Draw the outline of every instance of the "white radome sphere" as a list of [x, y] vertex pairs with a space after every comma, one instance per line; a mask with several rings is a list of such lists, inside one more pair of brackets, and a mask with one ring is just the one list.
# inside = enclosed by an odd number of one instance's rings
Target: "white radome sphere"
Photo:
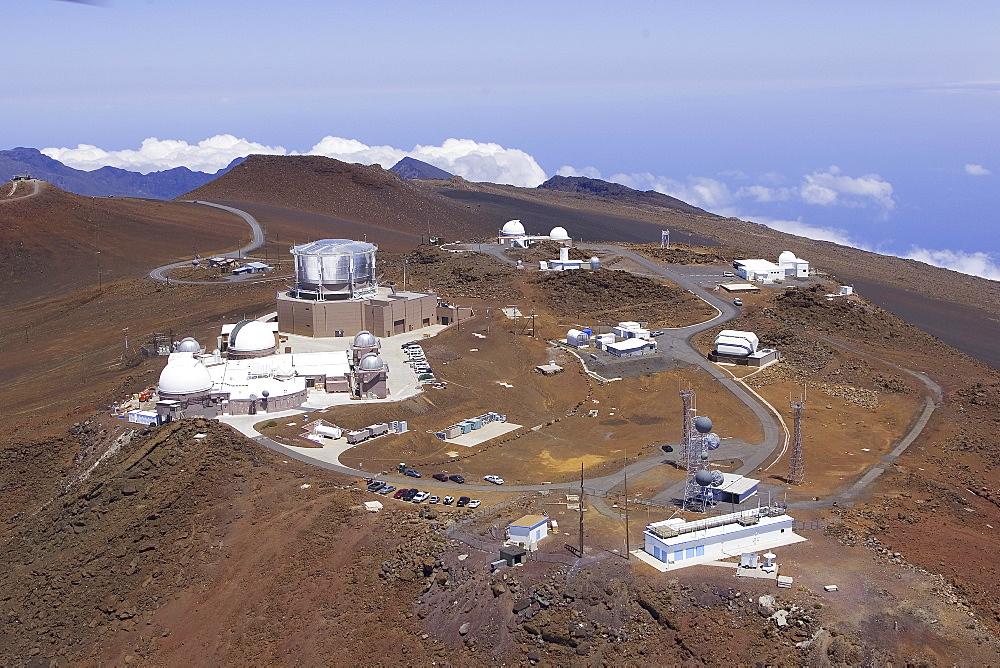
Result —
[[511, 220], [504, 224], [501, 231], [502, 235], [507, 236], [521, 236], [525, 235], [525, 229], [520, 220]]
[[356, 334], [353, 342], [356, 347], [370, 347], [376, 345], [376, 340], [373, 334], [365, 329]]
[[562, 241], [566, 241], [571, 240], [566, 229], [560, 226], [557, 226], [551, 230], [549, 235], [551, 240]]
[[186, 337], [180, 341], [177, 348], [177, 352], [186, 352], [199, 353], [201, 350], [200, 344], [192, 337]]
[[211, 390], [213, 384], [211, 376], [207, 368], [193, 357], [180, 356], [171, 358], [161, 373], [158, 384], [158, 393], [175, 395], [196, 394]]
[[244, 322], [238, 329], [234, 329], [235, 333], [235, 340], [230, 334], [229, 349], [241, 352], [252, 352], [270, 349], [276, 346], [274, 334], [269, 325], [258, 321]]

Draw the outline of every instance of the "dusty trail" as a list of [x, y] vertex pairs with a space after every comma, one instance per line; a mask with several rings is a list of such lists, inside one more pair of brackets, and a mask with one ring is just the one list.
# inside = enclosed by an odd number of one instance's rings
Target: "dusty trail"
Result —
[[[0, 204], [4, 204], [29, 198], [36, 196], [42, 191], [44, 182], [37, 179], [27, 179], [29, 180], [12, 181], [12, 187], [9, 196], [0, 200]], [[13, 196], [19, 189], [20, 183], [26, 183], [32, 185], [32, 191], [23, 195]]]

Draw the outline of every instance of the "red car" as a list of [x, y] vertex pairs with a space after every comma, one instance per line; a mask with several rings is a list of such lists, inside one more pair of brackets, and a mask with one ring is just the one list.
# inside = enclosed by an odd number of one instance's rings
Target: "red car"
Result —
[[393, 496], [394, 499], [401, 499], [405, 494], [409, 492], [409, 489], [399, 489]]

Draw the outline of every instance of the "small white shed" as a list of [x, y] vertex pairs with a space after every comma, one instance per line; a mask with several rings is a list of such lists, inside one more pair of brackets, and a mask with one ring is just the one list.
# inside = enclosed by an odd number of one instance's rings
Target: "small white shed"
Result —
[[508, 525], [507, 531], [509, 539], [514, 542], [528, 545], [536, 543], [548, 536], [548, 517], [541, 515], [528, 514]]

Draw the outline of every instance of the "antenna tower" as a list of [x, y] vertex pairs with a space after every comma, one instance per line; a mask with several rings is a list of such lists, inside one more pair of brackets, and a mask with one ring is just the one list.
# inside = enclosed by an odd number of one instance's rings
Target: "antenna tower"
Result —
[[694, 426], [693, 428], [694, 412], [693, 404], [695, 392], [690, 389], [681, 389], [680, 394], [683, 404], [682, 440], [680, 446], [680, 459], [686, 466], [688, 459], [688, 453], [691, 448], [693, 438]]
[[794, 423], [793, 432], [793, 438], [788, 479], [789, 484], [796, 485], [800, 485], [804, 483], [805, 474], [804, 469], [804, 461], [802, 448], [801, 425], [801, 413], [805, 405], [805, 401], [792, 401], [791, 406], [793, 413], [793, 419]]

